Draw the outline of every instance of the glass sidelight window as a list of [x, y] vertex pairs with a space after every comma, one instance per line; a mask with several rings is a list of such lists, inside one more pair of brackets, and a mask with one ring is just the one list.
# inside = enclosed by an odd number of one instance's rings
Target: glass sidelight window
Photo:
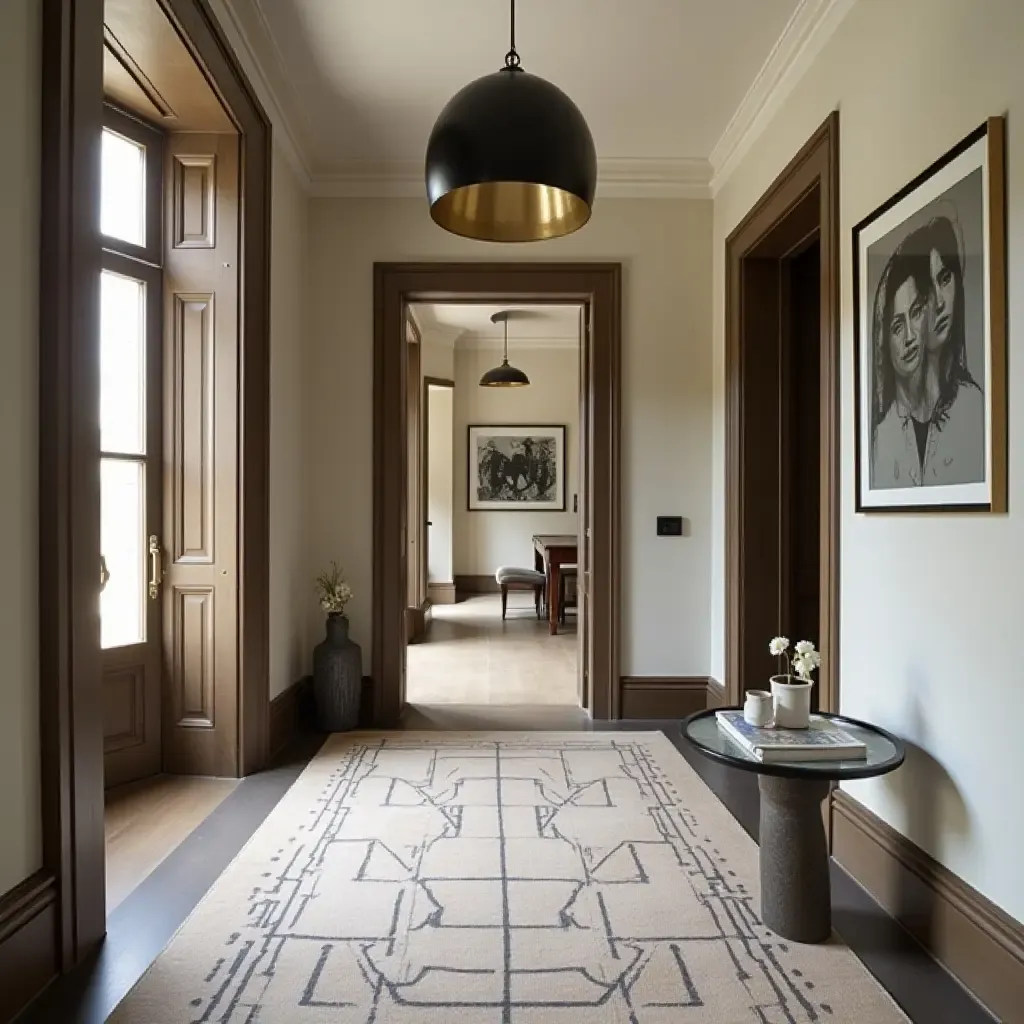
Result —
[[157, 548], [161, 462], [159, 435], [161, 397], [159, 391], [161, 276], [160, 263], [159, 194], [162, 148], [160, 136], [117, 111], [108, 111], [102, 138], [100, 219], [104, 247], [100, 280], [100, 333], [99, 356], [100, 396], [101, 597], [101, 642], [104, 650], [146, 643], [156, 623], [151, 613], [153, 576], [160, 571], [152, 549]]
[[105, 236], [142, 247], [146, 245], [146, 150], [144, 146], [105, 128], [102, 133], [101, 178], [101, 231]]
[[101, 433], [101, 538], [106, 583], [101, 594], [101, 635], [104, 648], [144, 642], [146, 617], [146, 393], [145, 382], [146, 347], [146, 283], [105, 269], [101, 275], [100, 417]]

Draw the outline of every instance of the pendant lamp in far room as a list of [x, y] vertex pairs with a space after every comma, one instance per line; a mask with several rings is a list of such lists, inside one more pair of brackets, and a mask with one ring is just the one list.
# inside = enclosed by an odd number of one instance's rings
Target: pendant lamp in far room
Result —
[[511, 44], [502, 69], [471, 82], [452, 97], [439, 115], [428, 141], [425, 168], [426, 186], [432, 219], [447, 231], [470, 238], [500, 242], [536, 241], [566, 235], [582, 227], [590, 219], [597, 183], [596, 149], [586, 120], [571, 99], [555, 85], [523, 70], [515, 46], [515, 0], [511, 0]]
[[491, 317], [491, 321], [495, 323], [501, 322], [504, 327], [504, 354], [502, 364], [489, 370], [480, 378], [479, 387], [519, 387], [529, 385], [530, 381], [525, 372], [508, 364], [508, 321], [510, 317], [509, 311], [495, 312]]

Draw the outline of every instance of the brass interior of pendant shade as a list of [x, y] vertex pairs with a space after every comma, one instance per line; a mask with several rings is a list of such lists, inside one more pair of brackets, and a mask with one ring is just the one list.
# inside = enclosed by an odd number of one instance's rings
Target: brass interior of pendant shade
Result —
[[434, 202], [430, 210], [433, 221], [450, 232], [470, 238], [503, 242], [522, 242], [543, 240], [573, 233], [588, 222], [592, 209], [583, 199], [569, 192], [551, 186], [525, 182], [498, 181], [473, 184], [452, 190]]

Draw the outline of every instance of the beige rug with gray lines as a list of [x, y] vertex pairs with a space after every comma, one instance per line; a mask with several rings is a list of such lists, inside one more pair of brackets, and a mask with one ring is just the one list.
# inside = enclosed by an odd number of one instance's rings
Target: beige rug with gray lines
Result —
[[757, 847], [661, 733], [352, 733], [331, 738], [111, 1018], [119, 1024], [222, 1022], [226, 1024], [448, 1024], [795, 1024], [823, 1021], [845, 1024], [894, 1024], [907, 1019], [841, 941], [807, 947], [781, 941], [759, 922]]

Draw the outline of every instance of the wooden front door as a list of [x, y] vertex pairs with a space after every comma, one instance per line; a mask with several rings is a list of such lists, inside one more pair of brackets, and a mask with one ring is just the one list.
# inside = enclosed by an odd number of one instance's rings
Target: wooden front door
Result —
[[[122, 190], [133, 184], [131, 144], [138, 148], [145, 196], [109, 201], [123, 216], [104, 227], [105, 247], [101, 285], [101, 515], [102, 519], [101, 616], [106, 786], [111, 786], [161, 772], [230, 776], [238, 773], [238, 436], [240, 365], [238, 293], [239, 142], [236, 135], [192, 133], [162, 137], [143, 126], [111, 117], [111, 122], [131, 137], [106, 131], [104, 144], [114, 151], [109, 173], [123, 177]], [[133, 221], [133, 201], [145, 210]]]
[[160, 330], [160, 274], [157, 270], [108, 253], [104, 259], [101, 286], [101, 622], [105, 781], [108, 787], [158, 773], [161, 766], [161, 652], [160, 507], [161, 503]]
[[162, 392], [161, 341], [162, 275], [159, 265], [161, 236], [159, 211], [151, 208], [159, 198], [163, 138], [156, 132], [109, 111], [102, 137], [103, 197], [101, 223], [104, 239], [100, 281], [100, 447], [101, 563], [99, 567], [101, 660], [105, 785], [114, 786], [161, 771], [161, 604], [160, 558], [162, 464], [161, 415]]
[[165, 546], [163, 752], [165, 772], [230, 776], [238, 773], [238, 477], [240, 352], [238, 270], [239, 238], [239, 168], [237, 135], [192, 133], [170, 136], [167, 141], [165, 307], [164, 499]]

